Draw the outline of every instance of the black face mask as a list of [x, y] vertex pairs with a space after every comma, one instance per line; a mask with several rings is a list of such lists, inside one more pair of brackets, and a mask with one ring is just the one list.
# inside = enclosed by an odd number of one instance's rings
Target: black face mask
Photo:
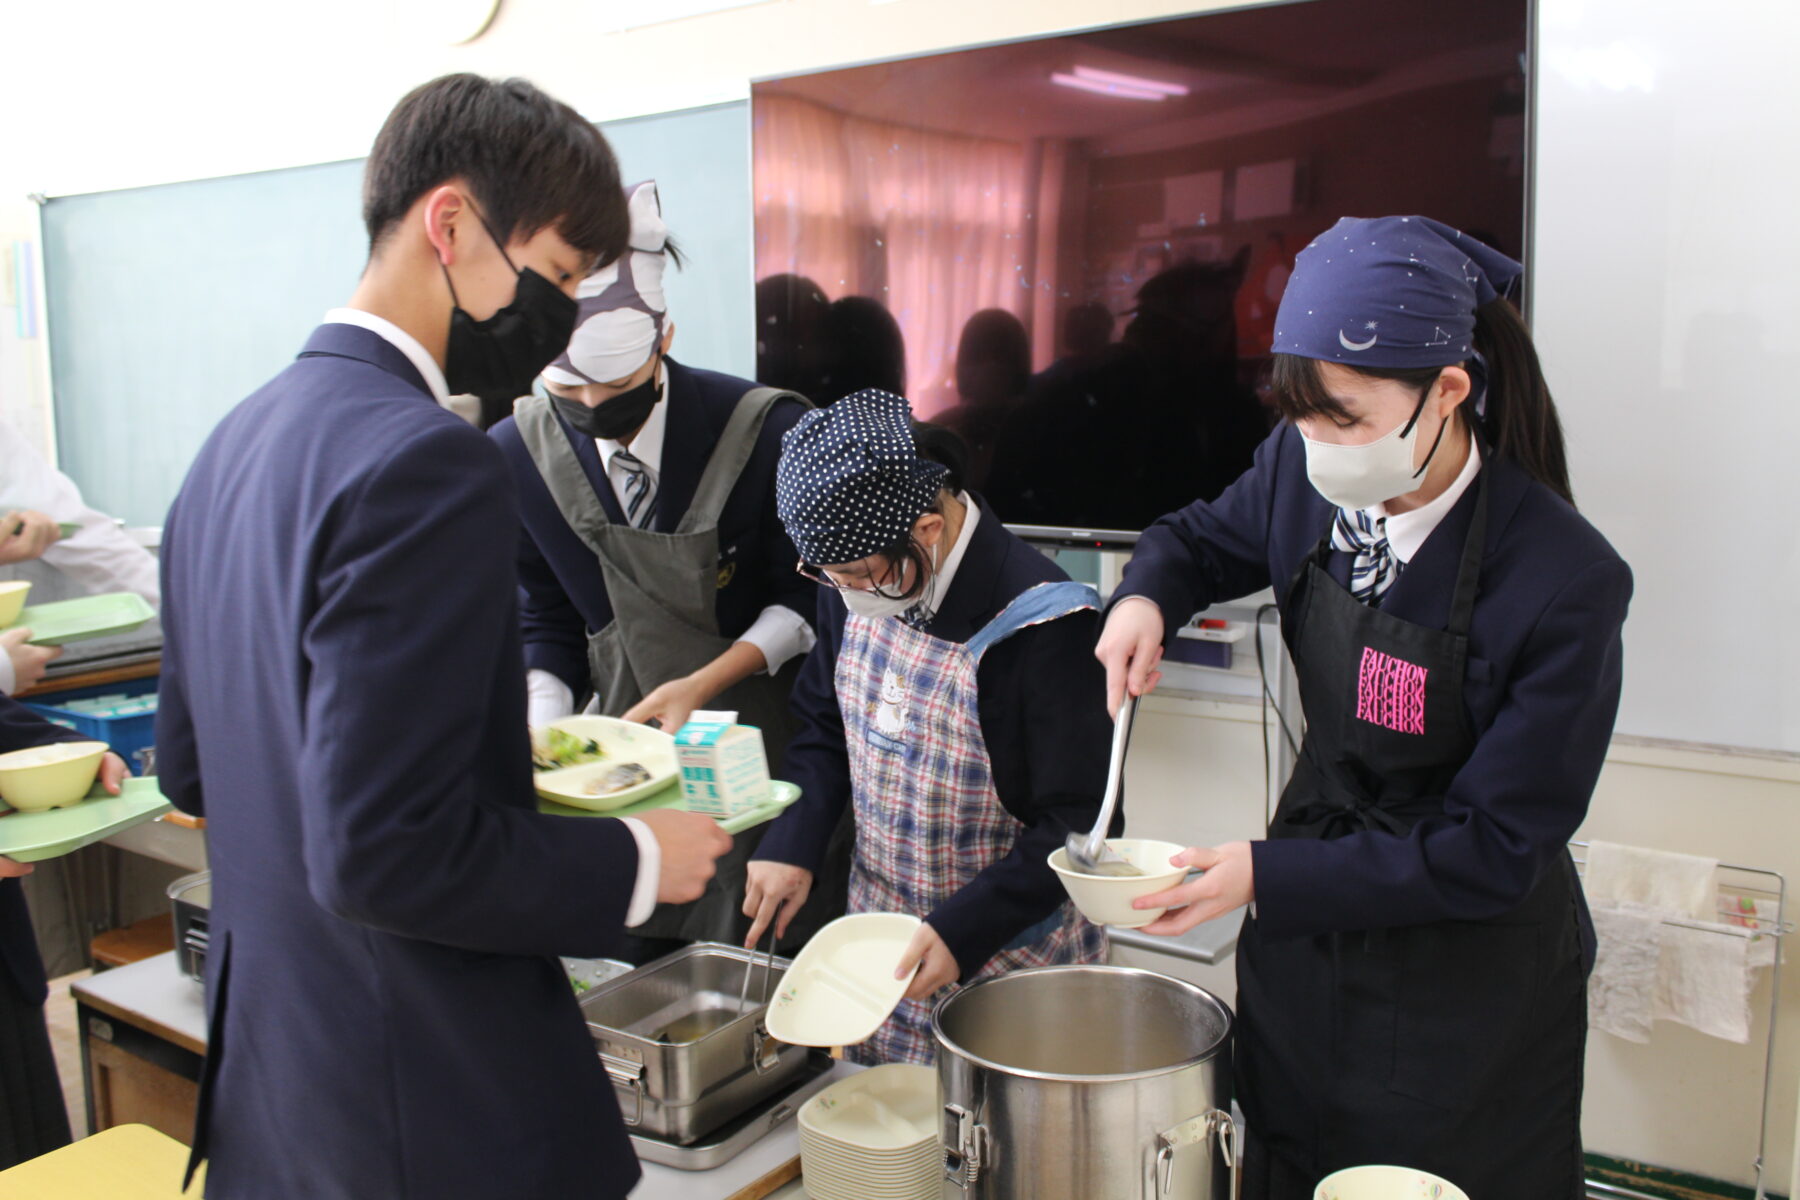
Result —
[[640, 385], [610, 398], [592, 408], [573, 400], [552, 394], [550, 399], [557, 410], [576, 431], [591, 437], [615, 441], [641, 428], [660, 399], [660, 389], [657, 382], [658, 366], [653, 366], [649, 377]]
[[578, 317], [578, 303], [532, 269], [517, 269], [485, 219], [477, 215], [509, 266], [516, 270], [517, 284], [512, 301], [485, 320], [477, 320], [461, 308], [446, 267], [441, 264], [454, 301], [446, 352], [445, 376], [451, 394], [473, 394], [488, 404], [505, 405], [530, 392], [534, 378], [569, 345]]

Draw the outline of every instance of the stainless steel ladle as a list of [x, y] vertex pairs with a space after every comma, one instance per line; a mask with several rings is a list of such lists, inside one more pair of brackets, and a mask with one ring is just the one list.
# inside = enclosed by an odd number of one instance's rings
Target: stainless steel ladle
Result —
[[1091, 831], [1085, 835], [1070, 833], [1065, 840], [1065, 856], [1073, 869], [1084, 874], [1108, 876], [1139, 876], [1145, 873], [1107, 845], [1106, 840], [1120, 797], [1125, 759], [1138, 699], [1127, 694], [1122, 701], [1116, 718], [1106, 791], [1097, 821]]

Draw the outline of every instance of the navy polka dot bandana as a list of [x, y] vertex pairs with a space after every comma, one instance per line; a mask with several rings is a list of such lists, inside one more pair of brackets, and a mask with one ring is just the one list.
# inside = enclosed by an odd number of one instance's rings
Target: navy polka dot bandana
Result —
[[1499, 296], [1509, 295], [1523, 272], [1522, 265], [1476, 239], [1433, 219], [1417, 215], [1341, 219], [1299, 254], [1278, 310], [1272, 351], [1356, 367], [1391, 369], [1435, 367], [1462, 363], [1474, 356], [1475, 309]]
[[776, 512], [805, 562], [818, 565], [846, 564], [866, 558], [903, 540], [937, 497], [947, 473], [946, 468], [919, 456], [911, 431], [909, 402], [899, 396], [872, 388], [847, 396], [829, 407], [808, 412], [785, 434], [776, 479]]

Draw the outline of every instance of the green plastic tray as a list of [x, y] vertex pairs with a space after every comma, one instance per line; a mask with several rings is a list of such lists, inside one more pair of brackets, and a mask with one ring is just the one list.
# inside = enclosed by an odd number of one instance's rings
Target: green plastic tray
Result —
[[110, 796], [97, 785], [87, 800], [71, 807], [29, 813], [0, 808], [0, 854], [26, 864], [66, 855], [173, 809], [171, 803], [160, 793], [155, 777], [126, 779], [119, 796]]
[[32, 630], [32, 644], [55, 646], [96, 638], [132, 632], [156, 615], [148, 603], [136, 593], [120, 592], [25, 607], [12, 627], [24, 626]]
[[[560, 816], [621, 818], [635, 816], [651, 810], [664, 808], [687, 809], [685, 797], [678, 781], [654, 795], [618, 809], [602, 813], [566, 806], [540, 798], [538, 808], [541, 813]], [[799, 798], [801, 791], [797, 785], [782, 781], [773, 781], [770, 800], [764, 804], [720, 820], [719, 824], [727, 833], [738, 834], [773, 819]]]
[[[59, 537], [66, 538], [71, 536], [80, 530], [82, 526], [78, 523], [63, 522], [58, 524]], [[10, 506], [15, 511], [34, 511], [33, 506], [26, 505], [24, 506]], [[22, 523], [18, 526], [14, 526], [15, 530], [22, 527]]]

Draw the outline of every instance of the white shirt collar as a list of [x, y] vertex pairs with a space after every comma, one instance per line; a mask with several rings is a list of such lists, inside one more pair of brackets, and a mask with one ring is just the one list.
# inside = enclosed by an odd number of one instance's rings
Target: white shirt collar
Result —
[[339, 323], [360, 327], [380, 337], [402, 353], [419, 373], [430, 393], [439, 405], [472, 422], [471, 410], [478, 415], [480, 403], [472, 397], [450, 396], [445, 375], [442, 368], [416, 339], [392, 322], [380, 316], [364, 311], [346, 307], [329, 310], [324, 319], [326, 324]]
[[667, 396], [669, 384], [669, 370], [664, 365], [658, 386], [659, 400], [628, 447], [612, 439], [595, 439], [602, 463], [603, 471], [609, 474], [612, 459], [620, 450], [627, 450], [648, 468], [653, 479], [660, 476], [667, 424]]
[[965, 491], [959, 493], [957, 498], [965, 506], [965, 516], [956, 541], [928, 586], [922, 603], [933, 615], [939, 610], [952, 585], [957, 571], [972, 540], [972, 536], [981, 515], [979, 507], [969, 493]]
[[1385, 519], [1384, 530], [1391, 550], [1400, 562], [1409, 563], [1445, 516], [1452, 510], [1480, 471], [1481, 457], [1477, 440], [1470, 436], [1468, 457], [1458, 476], [1444, 492], [1425, 505], [1407, 512], [1387, 515], [1385, 505], [1377, 505], [1367, 511], [1371, 517]]

